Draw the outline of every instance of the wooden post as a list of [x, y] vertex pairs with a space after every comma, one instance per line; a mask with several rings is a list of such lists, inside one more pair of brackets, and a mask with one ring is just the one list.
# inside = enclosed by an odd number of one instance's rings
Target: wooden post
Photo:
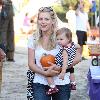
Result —
[[3, 61], [1, 59], [0, 64], [0, 91], [1, 93], [1, 89], [2, 81], [2, 73]]

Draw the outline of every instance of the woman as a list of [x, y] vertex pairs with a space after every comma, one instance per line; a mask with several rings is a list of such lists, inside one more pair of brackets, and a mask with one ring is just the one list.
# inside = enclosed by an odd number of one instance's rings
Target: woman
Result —
[[[52, 54], [52, 55], [56, 56], [57, 52], [58, 54], [58, 49], [59, 49], [57, 45], [56, 44], [55, 39], [56, 41], [55, 32], [56, 34], [57, 24], [56, 15], [52, 8], [50, 7], [43, 7], [39, 9], [37, 21], [37, 31], [35, 35], [34, 33], [34, 37], [30, 37], [28, 43], [28, 61], [29, 69], [36, 74], [34, 74], [34, 81], [33, 79], [29, 82], [32, 82], [32, 87], [31, 92], [33, 93], [32, 97], [33, 97], [34, 95], [34, 100], [51, 100], [51, 96], [52, 98], [52, 100], [69, 100], [70, 96], [70, 84], [69, 86], [70, 81], [69, 77], [70, 73], [66, 73], [64, 79], [64, 80], [59, 79], [58, 75], [59, 73], [59, 71], [52, 70], [56, 67], [58, 67], [57, 65], [53, 64], [51, 64], [51, 67], [47, 70], [45, 70], [43, 69], [41, 64], [40, 61], [41, 58], [44, 53], [48, 54]], [[50, 95], [50, 96], [46, 94], [46, 92], [49, 88], [48, 83], [46, 79], [46, 77], [50, 77], [48, 76], [53, 76], [55, 84], [56, 84], [59, 90], [60, 91], [56, 93], [52, 95]], [[80, 59], [75, 62], [74, 63], [80, 62], [79, 61]], [[33, 99], [31, 98], [30, 100], [32, 100]], [[30, 99], [28, 97], [28, 100]]]

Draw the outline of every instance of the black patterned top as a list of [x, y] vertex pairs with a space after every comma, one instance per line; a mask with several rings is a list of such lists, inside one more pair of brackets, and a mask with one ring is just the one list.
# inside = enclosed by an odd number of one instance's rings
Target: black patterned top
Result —
[[57, 54], [55, 59], [56, 65], [60, 66], [61, 68], [63, 64], [63, 58], [62, 54], [63, 50], [67, 50], [66, 51], [68, 54], [68, 66], [70, 66], [72, 64], [76, 54], [76, 48], [74, 42], [72, 42], [70, 47], [64, 48], [66, 47], [60, 47], [59, 53]]

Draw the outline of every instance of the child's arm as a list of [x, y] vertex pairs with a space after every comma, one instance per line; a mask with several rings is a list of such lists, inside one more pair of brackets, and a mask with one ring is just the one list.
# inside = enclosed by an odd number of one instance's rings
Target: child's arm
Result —
[[68, 61], [68, 55], [66, 51], [67, 50], [63, 50], [62, 57], [63, 55], [63, 64], [61, 73], [59, 74], [59, 78], [63, 80], [64, 78], [65, 72], [66, 74], [66, 70], [68, 67], [68, 63], [67, 65]]

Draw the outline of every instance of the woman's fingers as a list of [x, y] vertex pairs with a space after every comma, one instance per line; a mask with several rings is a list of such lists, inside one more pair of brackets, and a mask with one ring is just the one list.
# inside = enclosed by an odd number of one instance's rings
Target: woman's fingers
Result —
[[53, 63], [48, 61], [48, 65], [49, 64], [52, 66], [56, 64]]
[[54, 68], [52, 67], [48, 69], [47, 72], [47, 76], [55, 76], [59, 74], [59, 72], [52, 69]]
[[55, 64], [51, 62], [48, 62], [48, 64], [52, 65], [50, 67], [45, 70], [47, 70], [46, 75], [49, 76], [55, 76], [59, 74], [60, 70], [60, 68]]
[[61, 71], [61, 67], [56, 65], [57, 64], [54, 64], [50, 62], [47, 63], [51, 64], [50, 68], [56, 71]]

